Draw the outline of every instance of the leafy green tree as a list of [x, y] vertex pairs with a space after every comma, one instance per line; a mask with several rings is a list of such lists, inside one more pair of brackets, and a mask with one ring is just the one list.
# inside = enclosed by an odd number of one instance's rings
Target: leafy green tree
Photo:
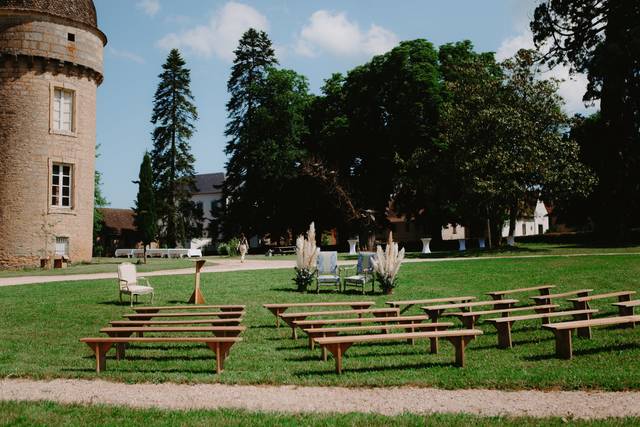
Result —
[[[250, 204], [242, 195], [249, 170], [245, 161], [259, 138], [258, 131], [258, 126], [254, 124], [256, 110], [260, 103], [260, 97], [258, 92], [262, 90], [269, 69], [278, 63], [270, 40], [267, 33], [250, 28], [243, 35], [235, 52], [235, 59], [227, 86], [230, 98], [227, 104], [228, 118], [225, 134], [229, 139], [224, 152], [230, 157], [226, 165], [226, 175], [222, 190], [225, 204], [220, 207], [219, 217], [223, 234], [228, 237], [239, 232], [244, 221], [237, 215], [243, 215]], [[212, 230], [214, 235], [218, 234], [217, 230]]]
[[[102, 212], [98, 209], [108, 206], [109, 203], [102, 192], [102, 173], [96, 169], [94, 175], [94, 204], [93, 227], [94, 254], [103, 254], [103, 247], [102, 242], [99, 242], [99, 237], [104, 225], [104, 220]], [[96, 147], [96, 158], [100, 157], [98, 151], [100, 146], [99, 143]]]
[[311, 98], [308, 93], [308, 84], [305, 78], [293, 71], [273, 68], [277, 63], [271, 43], [266, 33], [250, 29], [243, 35], [235, 52], [236, 56], [228, 84], [231, 97], [227, 105], [229, 117], [226, 134], [229, 138], [226, 149], [229, 157], [223, 191], [224, 200], [222, 220], [223, 234], [229, 237], [241, 231], [248, 235], [261, 235], [270, 233], [275, 240], [291, 228], [296, 212], [288, 207], [295, 201], [295, 180], [304, 151], [302, 142], [307, 132], [305, 117]]
[[596, 229], [603, 236], [613, 235], [620, 240], [628, 227], [639, 223], [637, 213], [640, 204], [640, 2], [633, 0], [544, 0], [536, 8], [531, 26], [536, 44], [545, 54], [543, 60], [552, 66], [559, 64], [569, 64], [573, 71], [586, 73], [590, 81], [584, 99], [588, 101], [600, 100], [602, 131], [597, 132], [603, 135], [599, 156], [589, 163], [600, 179], [590, 208], [595, 213]]
[[157, 218], [151, 158], [148, 152], [145, 152], [140, 168], [138, 181], [134, 181], [138, 186], [138, 191], [135, 202], [134, 213], [134, 224], [141, 236], [144, 247], [144, 261], [146, 264], [146, 252], [147, 246], [157, 238]]
[[471, 61], [450, 63], [443, 57], [444, 74], [447, 79], [448, 100], [444, 110], [444, 135], [447, 141], [448, 156], [456, 158], [450, 168], [456, 175], [449, 177], [458, 189], [452, 200], [457, 222], [479, 228], [489, 220], [493, 240], [497, 243], [504, 220], [508, 218], [512, 236], [516, 217], [532, 207], [539, 198], [549, 202], [561, 201], [576, 195], [586, 196], [595, 182], [588, 169], [580, 162], [578, 144], [564, 136], [564, 132], [569, 126], [569, 120], [562, 111], [563, 101], [557, 93], [558, 81], [538, 78], [535, 65], [538, 59], [533, 51], [522, 50], [512, 59], [501, 64], [501, 70], [496, 69], [490, 56], [481, 57], [470, 53], [471, 46], [467, 45]]
[[[322, 97], [314, 102], [311, 117], [311, 147], [320, 155], [329, 173], [335, 174], [343, 191], [334, 195], [340, 200], [348, 195], [349, 203], [359, 213], [346, 228], [348, 234], [359, 233], [369, 241], [379, 227], [386, 224], [386, 215], [390, 199], [396, 192], [401, 169], [398, 165], [420, 150], [430, 153], [436, 148], [441, 87], [437, 53], [432, 44], [423, 39], [404, 42], [386, 54], [374, 57], [371, 61], [350, 71], [346, 77], [336, 74], [325, 83]], [[406, 196], [404, 209], [411, 211], [414, 207]], [[323, 179], [329, 182], [335, 179], [328, 176]]]
[[256, 93], [258, 100], [253, 113], [252, 124], [255, 133], [251, 143], [245, 146], [244, 157], [235, 165], [241, 165], [243, 169], [243, 181], [226, 201], [226, 215], [247, 234], [252, 235], [270, 234], [274, 240], [284, 235], [301, 220], [297, 216], [296, 208], [298, 204], [299, 184], [296, 180], [300, 163], [305, 154], [302, 144], [306, 131], [305, 115], [311, 98], [308, 94], [308, 85], [305, 78], [290, 70], [281, 70], [272, 68], [267, 71], [264, 82]]
[[[190, 238], [196, 236], [192, 233], [202, 227], [202, 217], [198, 218], [195, 212], [196, 206], [189, 198], [195, 189], [194, 169], [193, 164], [195, 160], [191, 152], [189, 141], [194, 131], [194, 124], [198, 116], [190, 86], [190, 70], [185, 67], [185, 62], [177, 49], [172, 49], [163, 67], [163, 72], [159, 75], [160, 81], [154, 97], [154, 107], [151, 121], [155, 128], [153, 132], [153, 149], [151, 153], [152, 166], [154, 177], [154, 186], [159, 217], [163, 226], [160, 233], [163, 241], [170, 247], [175, 247], [178, 242], [183, 243]], [[197, 221], [194, 228], [191, 221]]]

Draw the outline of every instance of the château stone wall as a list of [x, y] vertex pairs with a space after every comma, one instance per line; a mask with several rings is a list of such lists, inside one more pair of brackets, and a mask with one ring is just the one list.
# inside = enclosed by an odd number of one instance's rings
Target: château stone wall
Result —
[[[102, 78], [102, 60], [103, 40], [93, 32], [51, 22], [48, 17], [28, 19], [23, 16], [12, 17], [0, 9], [0, 108], [0, 268], [13, 268], [38, 265], [41, 257], [54, 254], [56, 237], [67, 237], [69, 241], [69, 255], [73, 262], [90, 261], [92, 253], [93, 204], [96, 136], [96, 89]], [[55, 87], [69, 89], [75, 91], [75, 132], [68, 134], [55, 133], [52, 129], [52, 94]], [[51, 165], [54, 161], [73, 165], [72, 208], [51, 207]], [[67, 41], [69, 32], [76, 34], [75, 44]]]

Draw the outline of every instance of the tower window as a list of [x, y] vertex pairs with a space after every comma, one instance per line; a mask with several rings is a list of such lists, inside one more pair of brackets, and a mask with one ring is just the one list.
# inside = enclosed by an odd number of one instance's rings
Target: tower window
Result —
[[75, 95], [74, 91], [60, 88], [54, 88], [53, 105], [53, 130], [61, 132], [74, 132], [74, 105]]
[[73, 33], [68, 33], [68, 41], [73, 42], [75, 42], [76, 38], [75, 39], [75, 34]]
[[57, 163], [52, 164], [51, 185], [51, 207], [71, 208], [72, 204], [72, 165]]
[[69, 256], [69, 238], [67, 237], [56, 237], [55, 242], [55, 255], [58, 256]]

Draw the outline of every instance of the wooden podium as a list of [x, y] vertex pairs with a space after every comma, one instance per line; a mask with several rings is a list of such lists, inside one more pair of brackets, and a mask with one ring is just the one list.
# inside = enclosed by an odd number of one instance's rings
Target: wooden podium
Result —
[[188, 302], [190, 304], [206, 304], [200, 288], [201, 270], [207, 261], [203, 259], [195, 260], [196, 265], [195, 270], [195, 277], [194, 290]]

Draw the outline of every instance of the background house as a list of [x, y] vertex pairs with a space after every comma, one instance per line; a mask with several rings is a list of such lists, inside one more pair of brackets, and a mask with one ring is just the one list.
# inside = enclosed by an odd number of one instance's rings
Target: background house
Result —
[[[544, 202], [538, 201], [535, 208], [531, 214], [522, 216], [516, 220], [516, 225], [514, 233], [514, 237], [537, 235], [546, 233], [549, 229], [549, 214]], [[457, 240], [466, 238], [465, 229], [463, 226], [450, 224], [442, 229], [442, 240]], [[502, 237], [507, 237], [509, 234], [509, 222], [506, 220], [502, 230]]]
[[206, 174], [200, 174], [195, 176], [196, 184], [196, 190], [191, 196], [192, 201], [202, 208], [203, 216], [203, 237], [196, 239], [192, 239], [191, 244], [191, 248], [195, 248], [200, 249], [210, 244], [212, 240], [209, 234], [209, 225], [214, 218], [212, 212], [218, 205], [222, 199], [222, 191], [221, 187], [225, 177], [224, 173], [210, 173]]
[[98, 210], [103, 214], [103, 224], [102, 229], [96, 240], [96, 251], [99, 245], [103, 253], [95, 255], [100, 255], [110, 257], [114, 256], [116, 249], [133, 249], [142, 247], [142, 239], [141, 235], [136, 229], [134, 222], [134, 210], [128, 209], [99, 208]]

